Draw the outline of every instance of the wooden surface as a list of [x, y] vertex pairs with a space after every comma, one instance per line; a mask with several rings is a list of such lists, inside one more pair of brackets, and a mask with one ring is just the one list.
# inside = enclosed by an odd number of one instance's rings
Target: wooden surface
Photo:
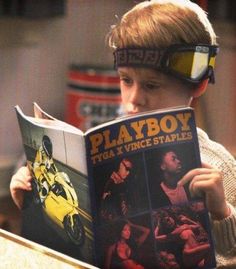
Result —
[[22, 268], [27, 269], [41, 269], [45, 268], [68, 269], [72, 269], [76, 268], [81, 269], [93, 269], [97, 268], [87, 264], [79, 261], [55, 251], [25, 239], [19, 236], [1, 229], [0, 230], [0, 267], [6, 269]]

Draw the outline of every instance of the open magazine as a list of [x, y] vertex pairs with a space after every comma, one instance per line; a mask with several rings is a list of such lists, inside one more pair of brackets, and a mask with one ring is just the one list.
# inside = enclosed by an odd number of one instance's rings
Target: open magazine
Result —
[[207, 209], [201, 197], [193, 197], [186, 186], [177, 186], [178, 181], [187, 171], [201, 166], [198, 141], [193, 109], [180, 107], [167, 110], [159, 110], [120, 118], [100, 125], [84, 132], [47, 114], [38, 105], [34, 103], [34, 117], [26, 116], [17, 105], [16, 110], [28, 165], [32, 174], [32, 192], [26, 192], [24, 202], [22, 236], [73, 257], [106, 269], [119, 268], [133, 268], [137, 269], [168, 268], [180, 269], [189, 268], [215, 268], [215, 257]]

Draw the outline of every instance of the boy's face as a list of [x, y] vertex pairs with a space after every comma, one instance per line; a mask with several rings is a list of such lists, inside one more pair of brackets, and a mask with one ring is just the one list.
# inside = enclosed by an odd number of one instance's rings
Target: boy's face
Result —
[[117, 69], [120, 79], [120, 83], [122, 102], [126, 113], [132, 114], [145, 111], [177, 106], [185, 106], [189, 105], [191, 98], [192, 89], [190, 88], [179, 80], [172, 77], [151, 69], [145, 68], [141, 68], [121, 67]]

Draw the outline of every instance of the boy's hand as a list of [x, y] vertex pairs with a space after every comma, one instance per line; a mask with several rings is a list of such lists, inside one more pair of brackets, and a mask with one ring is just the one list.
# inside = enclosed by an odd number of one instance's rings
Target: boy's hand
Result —
[[31, 183], [32, 178], [29, 171], [28, 167], [24, 166], [20, 168], [19, 168], [17, 172], [13, 175], [10, 184], [10, 192], [13, 200], [18, 208], [21, 209], [23, 205], [24, 191], [28, 191], [32, 190]]
[[217, 219], [220, 220], [229, 216], [230, 214], [230, 210], [227, 205], [224, 192], [222, 173], [218, 170], [214, 168], [207, 164], [202, 164], [202, 168], [197, 168], [190, 171], [178, 182], [178, 185], [183, 185], [189, 182], [189, 189], [191, 194], [195, 196], [200, 196], [198, 195], [204, 194], [206, 201], [206, 205], [208, 209], [211, 214], [213, 219]]

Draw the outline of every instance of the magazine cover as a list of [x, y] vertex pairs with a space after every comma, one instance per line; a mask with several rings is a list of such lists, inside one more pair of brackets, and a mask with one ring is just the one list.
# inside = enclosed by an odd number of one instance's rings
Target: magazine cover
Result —
[[[22, 135], [24, 149], [27, 158], [27, 162], [32, 174], [32, 192], [26, 192], [24, 198], [24, 204], [22, 216], [22, 236], [43, 245], [71, 256], [77, 259], [90, 263], [94, 262], [94, 239], [92, 225], [92, 219], [89, 194], [89, 187], [87, 177], [86, 159], [79, 156], [85, 156], [84, 139], [80, 131], [73, 127], [56, 120], [50, 116], [40, 115], [38, 108], [36, 118], [25, 116], [18, 106], [16, 109], [19, 123]], [[39, 117], [44, 117], [43, 122]]]
[[110, 269], [122, 268], [129, 269], [151, 269], [156, 268], [165, 269], [169, 268], [182, 269], [215, 268], [216, 264], [208, 214], [202, 197], [192, 197], [187, 186], [179, 186], [178, 181], [190, 170], [201, 166], [197, 133], [193, 109], [180, 107], [167, 110], [158, 110], [120, 118], [93, 128], [84, 133], [80, 130], [54, 118], [43, 111], [36, 104], [34, 117], [25, 116], [20, 108], [16, 107], [17, 114], [28, 164], [32, 175], [32, 191], [25, 193], [23, 216], [22, 236], [36, 242], [80, 260], [97, 265], [99, 268]]
[[89, 178], [93, 183], [94, 194], [92, 198], [93, 212], [95, 212], [95, 234], [98, 263], [99, 267], [106, 269], [121, 268], [149, 269], [158, 268], [163, 269], [215, 268], [216, 265], [208, 215], [202, 197], [192, 197], [188, 190], [188, 186], [177, 186], [178, 181], [187, 171], [201, 166], [198, 142], [193, 110], [189, 108], [172, 111], [144, 114], [97, 129], [87, 134], [88, 174]]

